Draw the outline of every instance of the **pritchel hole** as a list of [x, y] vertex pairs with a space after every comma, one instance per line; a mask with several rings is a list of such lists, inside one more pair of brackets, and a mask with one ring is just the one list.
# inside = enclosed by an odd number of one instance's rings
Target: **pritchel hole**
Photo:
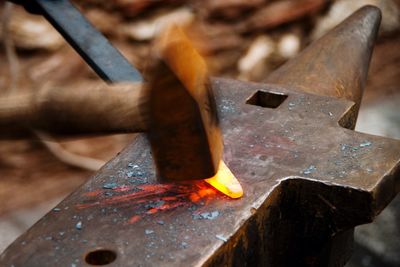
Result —
[[87, 254], [85, 258], [86, 263], [90, 264], [91, 265], [106, 265], [111, 263], [116, 260], [117, 256], [116, 252], [112, 251], [113, 250], [101, 249], [97, 249], [99, 250], [92, 251]]
[[252, 95], [246, 102], [248, 104], [259, 106], [266, 108], [276, 108], [281, 105], [288, 96], [284, 94], [273, 93], [264, 91], [258, 91]]

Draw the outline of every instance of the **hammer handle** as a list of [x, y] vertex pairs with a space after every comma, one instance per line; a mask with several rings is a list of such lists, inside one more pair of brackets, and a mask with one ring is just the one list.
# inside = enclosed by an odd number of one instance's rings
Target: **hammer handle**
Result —
[[141, 132], [146, 130], [146, 125], [141, 106], [145, 106], [147, 101], [143, 93], [145, 89], [139, 84], [118, 84], [114, 85], [103, 85], [86, 90], [79, 90], [68, 88], [45, 88], [37, 92], [18, 94], [7, 97], [0, 98], [0, 138], [22, 138], [31, 134], [31, 130], [40, 130], [58, 136], [68, 136], [91, 135], [137, 132]]

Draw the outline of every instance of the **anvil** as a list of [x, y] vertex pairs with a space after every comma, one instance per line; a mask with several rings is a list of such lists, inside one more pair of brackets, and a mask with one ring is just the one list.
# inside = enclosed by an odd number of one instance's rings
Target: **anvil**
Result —
[[245, 194], [241, 199], [233, 200], [222, 195], [202, 181], [169, 183], [160, 184], [156, 178], [148, 144], [144, 136], [140, 136], [82, 186], [64, 200], [5, 250], [0, 259], [1, 266], [79, 266], [100, 265], [119, 266], [343, 266], [350, 256], [354, 226], [372, 221], [400, 190], [400, 141], [361, 133], [353, 131], [368, 70], [369, 63], [381, 16], [377, 8], [368, 6], [361, 9], [268, 77], [265, 83], [253, 83], [213, 77], [212, 85], [216, 95], [225, 143], [224, 160], [243, 186]]

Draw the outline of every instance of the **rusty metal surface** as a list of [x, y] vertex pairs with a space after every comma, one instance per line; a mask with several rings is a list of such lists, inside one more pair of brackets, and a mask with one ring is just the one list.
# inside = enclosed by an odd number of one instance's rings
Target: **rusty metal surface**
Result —
[[357, 103], [357, 110], [360, 103], [368, 72], [368, 68], [376, 37], [379, 27], [381, 18], [381, 14], [378, 8], [370, 6], [366, 6], [360, 11], [355, 13], [350, 19], [345, 21], [332, 30], [327, 34], [309, 46], [293, 60], [288, 62], [268, 76], [266, 81], [271, 83], [291, 86], [300, 90], [313, 93], [338, 97], [353, 101]]
[[[357, 104], [351, 101], [310, 94], [297, 90], [292, 85], [260, 84], [217, 78], [211, 81], [216, 94], [225, 143], [224, 160], [242, 184], [245, 194], [241, 199], [233, 200], [223, 196], [202, 181], [196, 181], [162, 184], [157, 182], [148, 144], [143, 135], [137, 139], [84, 185], [62, 202], [10, 246], [0, 257], [0, 266], [86, 266], [90, 263], [108, 263], [113, 266], [342, 266], [347, 259], [354, 226], [371, 221], [400, 190], [400, 141], [355, 132], [344, 127], [353, 128], [357, 112]], [[377, 11], [368, 7], [349, 19], [356, 21]], [[353, 79], [365, 79], [360, 75], [352, 75]]]
[[[275, 226], [284, 223], [286, 202], [292, 203], [293, 209], [311, 221], [320, 220], [328, 223], [330, 234], [340, 232], [362, 223], [370, 221], [389, 201], [399, 188], [399, 141], [358, 133], [339, 127], [337, 122], [353, 104], [321, 96], [309, 95], [280, 87], [218, 79], [213, 82], [214, 88], [220, 97], [219, 107], [226, 146], [224, 160], [242, 183], [245, 193], [243, 199], [231, 200], [221, 195], [201, 181], [195, 182], [168, 184], [158, 184], [147, 143], [142, 136], [108, 164], [93, 178], [59, 205], [25, 234], [16, 240], [3, 254], [0, 262], [6, 266], [12, 263], [16, 266], [54, 266], [60, 263], [75, 263], [79, 266], [84, 265], [85, 254], [98, 248], [105, 248], [116, 252], [117, 256], [113, 266], [181, 266], [232, 264], [247, 262], [248, 266], [273, 264], [267, 255], [280, 246], [279, 242], [270, 244], [272, 240], [267, 233], [274, 231], [276, 235], [285, 235], [284, 228], [281, 233]], [[258, 90], [285, 94], [289, 96], [276, 110], [246, 104], [246, 99]]]

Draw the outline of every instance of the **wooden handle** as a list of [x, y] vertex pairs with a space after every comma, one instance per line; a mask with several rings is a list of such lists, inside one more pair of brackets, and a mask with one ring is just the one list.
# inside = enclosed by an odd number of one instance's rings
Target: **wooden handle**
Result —
[[59, 136], [102, 134], [133, 132], [141, 132], [146, 130], [146, 124], [141, 106], [145, 106], [147, 101], [144, 87], [140, 84], [123, 84], [109, 85], [103, 84], [84, 90], [80, 90], [72, 88], [45, 88], [37, 92], [21, 94], [0, 98], [0, 138], [19, 138], [28, 136], [32, 129], [42, 131]]

